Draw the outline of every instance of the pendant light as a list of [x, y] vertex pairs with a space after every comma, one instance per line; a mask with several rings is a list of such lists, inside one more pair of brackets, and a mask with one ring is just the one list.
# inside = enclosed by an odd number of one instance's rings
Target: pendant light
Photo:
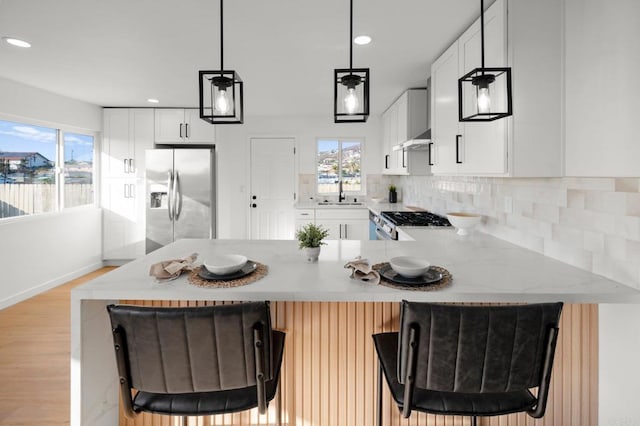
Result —
[[350, 36], [349, 40], [350, 52], [350, 61], [348, 69], [334, 69], [334, 123], [359, 122], [366, 122], [369, 115], [369, 68], [353, 68], [353, 0], [350, 0]]
[[232, 70], [224, 70], [223, 53], [223, 0], [220, 0], [220, 70], [208, 71], [199, 71], [199, 100], [200, 118], [212, 124], [242, 124], [244, 115], [243, 100], [243, 83], [238, 73]]
[[485, 67], [484, 50], [484, 0], [480, 0], [481, 8], [480, 22], [481, 46], [481, 67], [472, 70], [458, 80], [458, 95], [459, 121], [463, 122], [472, 121], [492, 121], [512, 115], [511, 67], [495, 67], [489, 68]]

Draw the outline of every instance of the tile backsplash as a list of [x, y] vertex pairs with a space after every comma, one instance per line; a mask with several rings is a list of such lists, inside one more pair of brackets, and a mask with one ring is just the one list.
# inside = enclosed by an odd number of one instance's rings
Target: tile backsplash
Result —
[[[409, 176], [403, 177], [385, 178], [398, 185], [404, 204], [424, 208], [440, 214], [452, 211], [476, 212], [483, 215], [482, 231], [513, 243], [544, 254], [548, 256], [640, 289], [640, 178], [506, 178]], [[386, 188], [386, 182], [380, 182], [379, 187]]]

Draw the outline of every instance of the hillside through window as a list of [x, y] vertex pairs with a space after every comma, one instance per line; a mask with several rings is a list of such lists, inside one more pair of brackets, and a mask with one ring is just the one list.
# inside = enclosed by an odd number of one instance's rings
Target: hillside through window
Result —
[[338, 194], [340, 181], [342, 181], [342, 188], [344, 192], [358, 193], [362, 192], [361, 166], [362, 152], [362, 141], [330, 139], [319, 139], [317, 146], [317, 193], [327, 195]]

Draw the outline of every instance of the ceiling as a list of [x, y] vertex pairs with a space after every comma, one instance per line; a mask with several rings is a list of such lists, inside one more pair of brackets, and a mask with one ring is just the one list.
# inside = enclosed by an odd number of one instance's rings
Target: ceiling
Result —
[[[0, 36], [11, 36], [29, 41], [33, 47], [24, 50], [0, 42], [0, 76], [12, 80], [101, 106], [140, 107], [198, 107], [198, 70], [219, 70], [219, 1], [210, 0], [0, 0]], [[349, 67], [349, 0], [227, 0], [224, 5], [224, 68], [236, 70], [245, 82], [245, 107], [247, 115], [331, 115], [333, 99], [333, 69]], [[479, 1], [472, 0], [354, 0], [354, 35], [367, 34], [374, 39], [368, 46], [354, 46], [354, 67], [369, 67], [371, 71], [371, 114], [379, 114], [407, 88], [425, 86], [431, 62], [479, 16]], [[148, 104], [147, 98], [159, 98], [160, 104]]]

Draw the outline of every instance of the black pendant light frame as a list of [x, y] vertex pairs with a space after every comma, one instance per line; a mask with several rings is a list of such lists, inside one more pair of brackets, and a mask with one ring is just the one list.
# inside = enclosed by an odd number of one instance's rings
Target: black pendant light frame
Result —
[[[484, 50], [484, 0], [480, 0], [481, 6], [480, 24], [481, 28], [481, 67], [475, 69], [461, 77], [458, 81], [458, 98], [459, 122], [465, 122], [492, 121], [512, 115], [512, 100], [511, 67], [485, 67]], [[504, 85], [504, 96], [506, 96], [506, 107], [502, 110], [498, 110], [486, 112], [481, 112], [478, 103], [479, 93], [481, 89], [489, 90], [492, 86], [495, 87], [497, 81]], [[469, 88], [469, 91], [475, 94], [476, 111], [468, 115], [464, 115], [465, 88]]]
[[[220, 70], [203, 71], [199, 71], [199, 102], [200, 118], [212, 124], [242, 124], [244, 119], [243, 86], [243, 82], [238, 73], [233, 70], [224, 70], [223, 53], [223, 0], [220, 0]], [[229, 93], [233, 105], [229, 112], [225, 114], [220, 114], [215, 108], [215, 94], [222, 89]]]
[[[349, 69], [334, 69], [334, 123], [343, 123], [366, 122], [369, 115], [370, 95], [369, 88], [370, 78], [369, 74], [370, 72], [369, 68], [353, 68], [353, 0], [350, 0], [350, 35], [349, 42], [350, 50], [349, 54], [350, 58]], [[357, 111], [350, 113], [345, 111], [341, 104], [343, 100], [340, 95], [346, 90], [352, 89], [356, 91], [361, 91], [362, 102]]]

